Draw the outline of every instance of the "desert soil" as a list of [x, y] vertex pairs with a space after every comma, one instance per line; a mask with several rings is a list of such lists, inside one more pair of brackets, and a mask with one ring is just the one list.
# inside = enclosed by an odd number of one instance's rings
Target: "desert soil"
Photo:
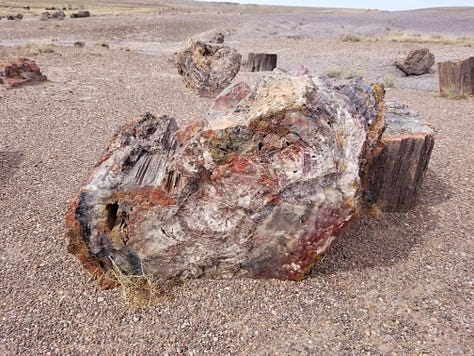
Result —
[[[43, 3], [32, 1], [23, 21], [0, 20], [0, 59], [2, 63], [17, 56], [26, 56], [38, 62], [49, 82], [0, 92], [0, 355], [47, 355], [250, 354], [406, 354], [419, 355], [474, 354], [474, 292], [473, 283], [474, 187], [474, 154], [473, 141], [474, 99], [450, 100], [438, 96], [436, 65], [431, 73], [418, 77], [405, 77], [392, 66], [395, 58], [415, 48], [429, 47], [438, 61], [466, 58], [473, 54], [474, 8], [425, 10], [405, 12], [341, 11], [271, 8], [177, 2], [169, 6], [121, 0], [90, 3], [92, 18], [42, 21], [32, 14], [41, 12]], [[75, 195], [116, 128], [144, 112], [173, 115], [181, 123], [203, 115], [212, 103], [186, 89], [173, 64], [173, 53], [191, 37], [209, 39], [217, 31], [225, 32], [227, 44], [236, 48], [246, 57], [247, 52], [277, 52], [281, 69], [292, 70], [304, 65], [315, 72], [342, 71], [342, 77], [358, 71], [368, 82], [392, 79], [395, 88], [387, 88], [386, 98], [405, 102], [437, 129], [436, 144], [417, 207], [409, 213], [386, 214], [360, 220], [336, 242], [307, 278], [299, 283], [274, 280], [192, 280], [172, 289], [152, 306], [142, 309], [128, 307], [119, 289], [103, 292], [82, 268], [75, 257], [66, 253], [64, 215], [68, 200]], [[397, 30], [430, 42], [393, 42], [384, 37]], [[349, 33], [381, 39], [343, 42], [340, 36]], [[1, 1], [0, 12], [19, 12], [4, 5], [25, 6], [28, 2]], [[259, 74], [240, 72], [238, 79], [255, 79]], [[74, 48], [72, 43], [85, 40], [85, 48]], [[110, 48], [95, 45], [106, 42]], [[453, 38], [471, 36], [458, 41]]]

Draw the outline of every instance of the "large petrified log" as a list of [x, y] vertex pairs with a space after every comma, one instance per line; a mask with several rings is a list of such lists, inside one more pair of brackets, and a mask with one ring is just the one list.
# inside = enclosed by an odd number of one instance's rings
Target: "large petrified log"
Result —
[[6, 88], [16, 87], [26, 83], [44, 81], [48, 78], [41, 73], [40, 67], [34, 61], [24, 58], [20, 58], [15, 60], [4, 66], [0, 65], [0, 84], [3, 84]]
[[406, 106], [399, 103], [392, 102], [387, 103], [388, 111], [385, 117], [387, 126], [378, 147], [369, 164], [364, 190], [365, 201], [370, 205], [374, 205], [381, 210], [391, 212], [405, 212], [414, 207], [429, 161], [434, 144], [434, 129], [418, 118], [418, 114], [408, 110]]
[[466, 95], [474, 95], [474, 57], [469, 57], [468, 59], [454, 62], [450, 61], [442, 62], [438, 63], [439, 82], [440, 96], [457, 97], [462, 97]]
[[99, 280], [104, 288], [114, 283], [107, 276], [112, 260], [126, 273], [152, 273], [163, 278], [234, 275], [258, 278], [301, 279], [351, 220], [362, 199], [361, 179], [384, 129], [383, 89], [378, 86], [372, 88], [359, 82], [343, 88], [335, 88], [324, 79], [303, 75], [290, 75], [276, 73], [253, 88], [239, 82], [222, 93], [206, 119], [195, 121], [180, 129], [174, 119], [166, 116], [156, 117], [149, 114], [125, 126], [115, 135], [103, 156], [76, 198], [71, 202], [67, 215], [68, 248]]
[[183, 78], [186, 85], [198, 92], [199, 95], [212, 97], [215, 96], [228, 86], [240, 70], [241, 56], [236, 50], [221, 44], [211, 44], [196, 40], [189, 40], [186, 49], [175, 54], [175, 62], [179, 73]]

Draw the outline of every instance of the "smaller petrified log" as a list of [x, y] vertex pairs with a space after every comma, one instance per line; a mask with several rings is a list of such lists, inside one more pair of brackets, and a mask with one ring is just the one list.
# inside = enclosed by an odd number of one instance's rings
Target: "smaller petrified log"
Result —
[[7, 65], [4, 66], [0, 65], [0, 84], [4, 84], [5, 87], [9, 88], [14, 87], [30, 82], [35, 82], [44, 81], [48, 78], [42, 74], [39, 66], [33, 61], [28, 59], [21, 58], [13, 61]]
[[449, 61], [438, 63], [439, 82], [440, 96], [457, 97], [461, 97], [465, 95], [474, 95], [474, 57], [470, 57], [464, 60], [455, 62]]
[[435, 58], [433, 54], [426, 48], [411, 51], [405, 59], [395, 62], [395, 66], [408, 75], [421, 75], [427, 73], [435, 62]]
[[21, 20], [23, 19], [23, 15], [20, 13], [19, 13], [15, 15], [7, 15], [7, 20]]
[[249, 53], [247, 61], [247, 67], [251, 72], [262, 71], [271, 71], [276, 68], [277, 64], [277, 54], [257, 53]]
[[90, 17], [91, 15], [89, 11], [80, 11], [77, 13], [73, 13], [71, 14], [71, 18], [81, 18]]
[[387, 212], [405, 212], [414, 207], [429, 161], [434, 144], [434, 130], [425, 123], [421, 121], [416, 113], [408, 111], [405, 105], [392, 102], [387, 103], [388, 111], [385, 118], [387, 127], [378, 146], [378, 152], [369, 164], [368, 186], [364, 192], [365, 201], [370, 205], [374, 205]]
[[230, 84], [240, 70], [241, 56], [236, 50], [229, 47], [218, 44], [214, 45], [197, 40], [189, 40], [186, 49], [175, 54], [175, 62], [179, 73], [183, 78], [186, 86], [195, 90], [201, 95], [210, 97], [215, 96]]
[[53, 13], [51, 16], [53, 19], [62, 20], [64, 20], [66, 15], [65, 15], [64, 11], [60, 10], [58, 11]]
[[50, 19], [51, 17], [51, 13], [47, 11], [45, 12], [43, 12], [40, 16], [40, 21], [45, 21]]

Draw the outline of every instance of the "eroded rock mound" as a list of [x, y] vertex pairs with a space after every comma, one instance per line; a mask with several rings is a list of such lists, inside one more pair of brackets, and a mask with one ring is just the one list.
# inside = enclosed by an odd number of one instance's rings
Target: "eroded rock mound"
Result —
[[395, 62], [395, 66], [401, 70], [408, 75], [420, 75], [428, 73], [435, 61], [435, 56], [426, 48], [411, 51], [406, 58]]
[[179, 74], [182, 76], [187, 87], [194, 89], [199, 95], [206, 96], [215, 96], [228, 86], [240, 70], [241, 56], [235, 49], [219, 44], [211, 44], [196, 40], [189, 40], [186, 49], [175, 54], [175, 61]]
[[34, 61], [24, 58], [20, 58], [15, 60], [4, 66], [0, 65], [0, 84], [4, 84], [3, 85], [8, 88], [15, 87], [28, 83], [33, 83], [43, 81], [47, 79], [45, 75], [42, 74], [39, 66]]
[[[377, 145], [384, 126], [383, 88], [354, 83], [354, 90], [335, 88], [324, 79], [309, 76], [276, 73], [258, 84], [255, 89], [239, 82], [221, 94], [206, 118], [179, 128], [173, 118], [167, 116], [155, 117], [149, 114], [125, 126], [115, 135], [103, 156], [76, 198], [71, 202], [67, 215], [68, 247], [105, 287], [114, 283], [107, 275], [112, 260], [126, 273], [151, 273], [162, 278], [212, 276], [240, 276], [297, 280], [303, 278], [318, 258], [342, 232], [362, 200], [360, 175], [367, 157]], [[361, 99], [356, 102], [343, 92], [351, 93]]]

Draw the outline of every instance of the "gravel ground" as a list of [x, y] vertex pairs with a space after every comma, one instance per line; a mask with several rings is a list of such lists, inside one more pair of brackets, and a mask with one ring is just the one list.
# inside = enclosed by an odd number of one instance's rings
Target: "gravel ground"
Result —
[[[474, 99], [450, 100], [437, 96], [437, 72], [416, 78], [405, 78], [391, 65], [396, 57], [421, 44], [380, 41], [351, 43], [338, 41], [340, 25], [360, 22], [371, 31], [391, 25], [403, 30], [433, 32], [431, 18], [439, 22], [436, 32], [451, 36], [454, 30], [449, 21], [457, 23], [456, 35], [474, 36], [473, 24], [465, 21], [474, 11], [439, 10], [432, 12], [382, 13], [375, 21], [372, 14], [283, 14], [243, 13], [217, 13], [221, 7], [209, 8], [207, 13], [101, 17], [62, 22], [59, 27], [32, 19], [26, 22], [0, 21], [0, 61], [25, 54], [39, 63], [49, 82], [0, 92], [0, 303], [0, 355], [36, 354], [92, 354], [103, 355], [158, 354], [434, 354], [474, 354], [473, 312], [474, 308], [473, 272], [474, 190], [471, 180], [474, 174], [474, 159], [472, 143]], [[171, 290], [154, 305], [145, 309], [131, 309], [125, 305], [119, 290], [102, 291], [65, 249], [64, 216], [67, 201], [74, 196], [116, 128], [141, 113], [171, 114], [181, 122], [203, 115], [212, 101], [198, 98], [185, 88], [172, 63], [172, 54], [189, 36], [206, 37], [218, 30], [226, 31], [226, 41], [244, 54], [250, 51], [271, 51], [279, 54], [279, 68], [292, 69], [305, 65], [319, 73], [331, 69], [362, 72], [368, 81], [383, 80], [388, 74], [399, 78], [396, 87], [387, 90], [387, 97], [405, 102], [437, 128], [437, 140], [417, 208], [407, 214], [386, 214], [358, 222], [335, 244], [306, 280], [298, 283], [272, 280], [191, 280]], [[462, 44], [428, 44], [420, 45], [429, 47], [439, 61], [472, 56], [473, 48]], [[54, 44], [52, 53], [34, 54], [35, 47], [21, 47], [28, 42]], [[85, 40], [86, 48], [72, 48], [72, 41]], [[97, 41], [107, 41], [111, 49], [92, 45]], [[251, 78], [256, 75], [242, 72], [239, 78]], [[295, 29], [292, 23], [308, 23]]]

